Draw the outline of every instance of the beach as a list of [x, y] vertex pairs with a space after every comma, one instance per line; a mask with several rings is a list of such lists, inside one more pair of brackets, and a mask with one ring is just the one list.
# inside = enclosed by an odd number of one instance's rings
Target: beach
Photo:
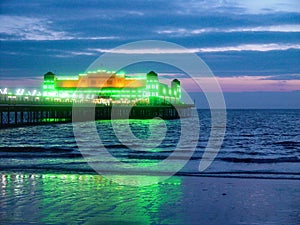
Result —
[[51, 174], [14, 173], [1, 173], [1, 186], [0, 191], [1, 195], [0, 206], [1, 224], [297, 224], [300, 220], [300, 180], [272, 179], [251, 179], [211, 177], [190, 177], [174, 176], [161, 183], [149, 186], [123, 186], [113, 183], [109, 180], [99, 175], [79, 174], [61, 174], [55, 173]]
[[300, 4], [300, 0], [244, 1], [229, 0], [119, 1], [101, 1], [5, 0], [0, 3], [1, 10], [0, 103], [0, 225], [135, 225], [300, 225]]
[[[0, 145], [0, 224], [155, 224], [282, 224], [299, 224], [300, 214], [299, 133], [299, 110], [229, 110], [226, 133], [222, 147], [214, 160], [205, 171], [199, 171], [199, 163], [206, 160], [203, 156], [208, 139], [210, 126], [210, 111], [198, 111], [201, 122], [201, 135], [194, 153], [182, 169], [169, 178], [165, 177], [167, 168], [159, 167], [150, 171], [151, 166], [161, 162], [172, 154], [176, 149], [180, 128], [179, 123], [189, 123], [189, 119], [165, 121], [169, 131], [161, 144], [151, 151], [143, 151], [130, 148], [120, 141], [114, 133], [110, 121], [95, 121], [97, 131], [106, 148], [97, 148], [91, 140], [94, 136], [84, 133], [83, 144], [98, 154], [90, 158], [82, 155], [74, 136], [72, 124], [56, 124], [6, 129], [0, 130], [2, 141]], [[131, 120], [131, 129], [138, 135], [148, 135], [150, 120]], [[176, 166], [190, 152], [191, 148], [182, 148], [176, 158], [169, 158], [170, 166]], [[115, 158], [126, 165], [136, 166], [131, 171], [117, 166]], [[114, 122], [121, 127], [127, 121], [119, 120]], [[94, 168], [99, 168], [99, 174], [95, 172]], [[107, 151], [114, 157], [107, 157]], [[111, 172], [113, 177], [107, 177]]]

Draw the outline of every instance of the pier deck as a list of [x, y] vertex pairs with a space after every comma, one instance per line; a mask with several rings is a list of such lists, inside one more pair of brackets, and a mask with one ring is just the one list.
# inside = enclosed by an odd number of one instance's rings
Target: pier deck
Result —
[[142, 105], [136, 106], [122, 105], [106, 106], [94, 104], [77, 104], [73, 105], [72, 103], [36, 103], [0, 103], [0, 128], [4, 128], [21, 126], [32, 125], [37, 125], [51, 123], [78, 122], [78, 121], [97, 120], [122, 119], [130, 118], [128, 119], [150, 119], [155, 117], [159, 117], [163, 119], [174, 119], [191, 116], [191, 109], [194, 105], [188, 105], [184, 104], [178, 105]]

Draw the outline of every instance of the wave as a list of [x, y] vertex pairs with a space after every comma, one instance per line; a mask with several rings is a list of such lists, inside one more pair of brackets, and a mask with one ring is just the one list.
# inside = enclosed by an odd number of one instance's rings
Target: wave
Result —
[[217, 160], [226, 161], [226, 162], [241, 163], [284, 163], [282, 162], [295, 163], [300, 162], [300, 161], [299, 157], [293, 156], [295, 157], [287, 157], [269, 158], [243, 158], [231, 157], [217, 158]]
[[[54, 167], [53, 165], [49, 165], [37, 166], [39, 165], [31, 166], [0, 166], [0, 174], [12, 173], [19, 172], [25, 173], [44, 174], [78, 174], [101, 175], [122, 175], [126, 176], [130, 175], [155, 176], [169, 176], [169, 173], [164, 171], [150, 171], [144, 170], [140, 171], [134, 170], [130, 171], [124, 170], [110, 170], [109, 168], [101, 170], [101, 173], [96, 172], [96, 171], [89, 167], [81, 168], [83, 167]], [[300, 172], [283, 172], [261, 171], [233, 171], [211, 172], [180, 172], [175, 173], [174, 176], [189, 177], [204, 177], [227, 178], [234, 178], [257, 179], [277, 179], [296, 180], [300, 180]]]
[[[82, 158], [83, 156], [89, 156], [88, 154], [82, 154], [79, 150], [72, 147], [68, 148], [46, 147], [25, 147], [0, 147], [0, 158]], [[111, 153], [112, 155], [122, 160], [130, 159], [143, 160], [164, 160], [171, 155], [173, 151], [164, 149], [164, 150], [158, 152], [136, 151], [131, 151], [124, 145], [120, 144], [110, 145]], [[255, 163], [259, 164], [266, 163], [264, 164], [279, 163], [296, 163], [300, 162], [300, 158], [298, 156], [282, 157], [269, 158], [265, 157], [261, 158], [252, 157], [250, 156], [265, 155], [262, 153], [254, 152], [254, 154], [240, 151], [235, 151], [231, 153], [234, 153], [244, 155], [246, 154], [251, 157], [224, 157], [218, 156], [214, 160], [227, 162], [234, 163]], [[177, 151], [176, 154], [171, 157], [171, 160], [185, 160], [189, 159], [188, 152], [183, 150], [184, 151]], [[191, 160], [205, 160], [202, 156], [203, 151], [196, 151], [190, 159]]]
[[61, 153], [57, 154], [53, 153], [49, 154], [37, 155], [39, 154], [26, 154], [23, 153], [19, 154], [5, 154], [7, 155], [0, 154], [0, 158], [20, 158], [24, 159], [29, 158], [81, 158], [83, 157], [82, 154], [78, 153], [64, 154]]
[[22, 153], [28, 152], [33, 153], [50, 152], [69, 152], [74, 151], [74, 149], [73, 147], [67, 148], [47, 147], [41, 147], [23, 146], [19, 147], [19, 146], [17, 147], [0, 147], [0, 152], [24, 152]]
[[[296, 156], [292, 157], [287, 157], [267, 158], [249, 158], [229, 157], [217, 157], [213, 160], [228, 162], [235, 163], [259, 163], [257, 164], [263, 163], [267, 163], [265, 164], [272, 163], [285, 163], [283, 162], [292, 163], [296, 163], [300, 162], [300, 158]], [[165, 155], [145, 154], [129, 154], [127, 157], [131, 159], [141, 159], [158, 160], [162, 160], [166, 159], [169, 155]], [[172, 156], [173, 161], [174, 160], [185, 160], [189, 157], [187, 156], [181, 155], [183, 156]], [[201, 157], [203, 156], [193, 156], [189, 159], [192, 160], [204, 160], [206, 159]]]
[[286, 147], [300, 147], [300, 142], [296, 141], [281, 141], [273, 143], [276, 145], [280, 145]]
[[75, 149], [71, 147], [69, 148], [63, 148], [49, 147], [51, 148], [43, 147], [35, 147], [25, 146], [23, 147], [0, 147], [0, 158], [58, 158], [56, 157], [63, 158], [75, 158], [82, 157], [82, 155], [79, 151], [73, 150]]
[[104, 144], [105, 148], [110, 149], [127, 149], [129, 148], [125, 145], [121, 144], [108, 144], [110, 145], [105, 145]]

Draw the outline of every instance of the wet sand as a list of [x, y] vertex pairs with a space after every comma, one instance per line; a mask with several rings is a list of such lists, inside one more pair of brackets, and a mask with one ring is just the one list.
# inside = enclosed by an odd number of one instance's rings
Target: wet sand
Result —
[[1, 172], [0, 177], [0, 224], [7, 224], [297, 224], [300, 220], [300, 180], [223, 178], [207, 177], [191, 177], [175, 176], [160, 184], [142, 187], [120, 186], [98, 175], [76, 174], [40, 174]]

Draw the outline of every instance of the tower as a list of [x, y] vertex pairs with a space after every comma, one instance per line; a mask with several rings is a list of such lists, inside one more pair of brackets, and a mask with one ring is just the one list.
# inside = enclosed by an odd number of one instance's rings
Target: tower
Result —
[[56, 80], [55, 74], [50, 71], [45, 74], [44, 75], [43, 90], [45, 92], [51, 92], [55, 90], [55, 78]]
[[149, 94], [149, 100], [150, 104], [155, 104], [157, 102], [158, 96], [158, 87], [159, 85], [157, 72], [156, 74], [154, 71], [149, 71], [151, 72], [147, 73], [146, 87], [147, 91]]
[[174, 79], [171, 83], [171, 88], [172, 96], [174, 97], [175, 101], [175, 102], [179, 102], [181, 98], [181, 90], [180, 81], [176, 79]]

